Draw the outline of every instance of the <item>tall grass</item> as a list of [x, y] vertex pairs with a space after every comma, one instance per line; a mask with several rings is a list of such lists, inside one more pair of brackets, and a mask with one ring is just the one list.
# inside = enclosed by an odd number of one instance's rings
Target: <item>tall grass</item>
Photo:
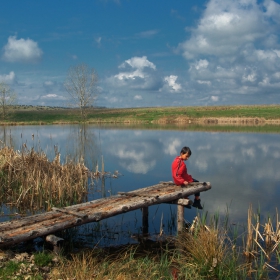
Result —
[[[280, 274], [280, 266], [279, 268], [280, 261], [279, 257], [280, 251], [280, 225], [278, 213], [276, 208], [275, 224], [274, 228], [271, 217], [268, 217], [266, 222], [261, 226], [260, 219], [260, 214], [254, 215], [251, 206], [248, 211], [248, 229], [247, 236], [245, 244], [245, 249], [244, 254], [246, 258], [246, 262], [248, 267], [248, 276], [266, 277], [270, 270]], [[254, 219], [255, 224], [252, 223]]]
[[82, 162], [76, 162], [68, 158], [64, 164], [60, 164], [60, 154], [56, 153], [55, 158], [50, 162], [44, 152], [36, 152], [33, 148], [29, 150], [25, 144], [23, 144], [21, 151], [17, 151], [10, 147], [5, 146], [0, 149], [0, 198], [2, 203], [16, 207], [17, 211], [27, 212], [27, 210], [34, 211], [41, 209], [48, 210], [54, 206], [63, 206], [81, 202], [86, 199], [89, 176], [89, 171]]

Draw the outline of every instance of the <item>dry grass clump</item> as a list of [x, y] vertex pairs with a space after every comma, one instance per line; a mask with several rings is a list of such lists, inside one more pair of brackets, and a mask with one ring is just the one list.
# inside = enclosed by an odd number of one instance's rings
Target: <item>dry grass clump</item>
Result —
[[166, 279], [172, 279], [172, 270], [170, 267], [170, 261], [166, 255], [161, 256], [153, 255], [147, 251], [140, 254], [137, 253], [138, 247], [131, 246], [125, 250], [120, 250], [119, 252], [111, 254], [105, 254], [102, 250], [97, 253], [94, 251], [95, 250], [72, 255], [71, 259], [63, 263], [59, 270], [59, 277], [62, 279], [69, 279], [82, 280], [86, 279], [91, 280], [108, 280], [112, 279], [117, 280], [124, 280], [147, 279], [151, 280]]
[[[260, 223], [259, 215], [255, 215], [255, 224], [253, 224], [253, 216], [252, 207], [250, 207], [248, 213], [247, 235], [243, 246], [241, 240], [237, 241], [245, 234], [243, 233], [238, 237], [229, 237], [227, 229], [217, 226], [206, 226], [205, 222], [197, 215], [188, 232], [178, 238], [179, 255], [178, 260], [178, 267], [181, 267], [178, 271], [179, 279], [212, 279], [280, 279], [280, 225], [276, 209], [276, 224], [275, 228], [270, 217], [267, 221], [263, 226]], [[275, 275], [279, 275], [279, 277], [275, 278]]]
[[[178, 239], [178, 245], [180, 249], [180, 255], [178, 259], [178, 263], [180, 267], [179, 275], [183, 278], [178, 279], [189, 279], [190, 277], [193, 279], [242, 279], [242, 270], [238, 263], [238, 255], [232, 241], [229, 238], [225, 229], [214, 226], [207, 226], [198, 215], [194, 220], [189, 230]], [[239, 278], [233, 278], [235, 277], [241, 277]]]
[[0, 198], [3, 203], [16, 207], [18, 211], [34, 210], [43, 209], [48, 210], [53, 206], [62, 206], [62, 205], [78, 203], [83, 201], [87, 192], [88, 180], [88, 170], [82, 162], [75, 163], [73, 160], [68, 159], [65, 164], [60, 164], [60, 154], [57, 152], [53, 161], [49, 161], [45, 153], [41, 152], [35, 152], [34, 149], [29, 150], [24, 144], [22, 150], [18, 151], [6, 146], [0, 149]]
[[[258, 279], [263, 279], [260, 277], [266, 277], [270, 271], [274, 272], [279, 274], [279, 277], [276, 279], [280, 279], [280, 268], [279, 269], [280, 261], [280, 225], [277, 208], [276, 210], [275, 227], [273, 225], [271, 218], [269, 217], [267, 221], [262, 226], [260, 223], [260, 219], [259, 215], [254, 215], [252, 209], [251, 205], [248, 211], [248, 230], [245, 245], [244, 256], [245, 254], [248, 270], [248, 274], [250, 277], [255, 276], [259, 277]], [[255, 225], [253, 224], [253, 220], [255, 221]]]

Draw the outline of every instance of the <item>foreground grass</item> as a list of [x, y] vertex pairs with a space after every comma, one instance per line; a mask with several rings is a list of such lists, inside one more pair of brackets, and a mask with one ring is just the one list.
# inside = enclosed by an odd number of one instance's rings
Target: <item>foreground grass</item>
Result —
[[44, 279], [107, 280], [111, 279], [118, 280], [126, 280], [143, 279], [156, 280], [161, 279], [170, 280], [174, 279], [181, 280], [191, 279], [198, 280], [207, 279], [212, 280], [274, 279], [279, 279], [280, 255], [280, 226], [277, 209], [276, 211], [275, 225], [269, 217], [263, 225], [260, 224], [259, 215], [253, 214], [251, 206], [248, 212], [248, 221], [247, 230], [241, 233], [228, 227], [225, 222], [220, 223], [216, 215], [206, 223], [206, 215], [197, 216], [190, 227], [184, 232], [168, 242], [152, 242], [148, 240], [140, 245], [133, 245], [113, 248], [85, 250], [66, 256], [62, 254], [58, 256], [47, 252], [38, 253], [28, 258], [24, 254], [12, 259], [7, 257], [6, 262], [0, 262], [0, 279]]
[[[91, 108], [87, 110], [87, 122], [90, 123], [176, 123], [188, 120], [194, 121], [205, 118], [207, 119], [216, 118], [243, 118], [248, 119], [253, 118], [261, 120], [273, 120], [280, 119], [280, 105], [252, 105], [250, 106], [212, 106], [190, 107], [166, 107], [144, 108], [127, 108], [119, 109], [97, 108]], [[45, 124], [68, 123], [77, 123], [81, 122], [79, 109], [41, 107], [19, 106], [11, 108], [9, 117], [5, 120], [2, 120], [2, 124]]]

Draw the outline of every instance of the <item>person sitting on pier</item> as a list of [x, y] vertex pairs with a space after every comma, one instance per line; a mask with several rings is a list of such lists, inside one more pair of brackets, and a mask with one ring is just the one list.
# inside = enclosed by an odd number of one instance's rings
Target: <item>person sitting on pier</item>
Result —
[[[173, 180], [176, 185], [186, 186], [188, 183], [193, 182], [200, 182], [190, 176], [187, 172], [187, 168], [184, 162], [184, 161], [188, 160], [192, 153], [189, 147], [183, 147], [180, 153], [180, 156], [177, 156], [174, 160], [172, 164], [172, 174]], [[192, 206], [199, 209], [203, 209], [200, 202], [200, 193], [198, 192], [199, 193], [195, 193], [195, 198], [193, 203]]]

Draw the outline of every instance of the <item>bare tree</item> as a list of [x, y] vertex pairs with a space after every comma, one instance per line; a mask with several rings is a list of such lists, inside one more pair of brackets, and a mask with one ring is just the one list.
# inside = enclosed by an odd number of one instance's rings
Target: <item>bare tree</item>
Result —
[[15, 105], [16, 104], [17, 96], [15, 92], [11, 90], [9, 86], [4, 82], [1, 82], [0, 85], [0, 109], [3, 121], [4, 120], [5, 120], [8, 114], [8, 111], [11, 107], [11, 105]]
[[71, 98], [70, 106], [74, 107], [78, 107], [80, 110], [82, 120], [85, 121], [87, 116], [87, 109], [93, 106], [95, 100], [97, 96], [97, 89], [96, 85], [97, 81], [97, 75], [94, 69], [89, 68], [86, 64], [81, 64], [74, 66], [70, 67], [66, 80], [64, 85], [67, 91]]

